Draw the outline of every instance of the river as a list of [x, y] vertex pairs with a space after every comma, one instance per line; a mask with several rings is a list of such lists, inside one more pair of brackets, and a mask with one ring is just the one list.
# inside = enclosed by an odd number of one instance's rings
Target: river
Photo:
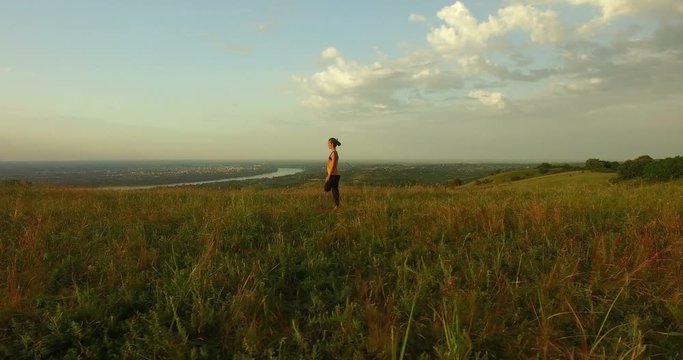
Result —
[[165, 187], [170, 187], [194, 185], [199, 185], [216, 183], [247, 180], [260, 179], [266, 179], [285, 176], [292, 175], [302, 172], [304, 169], [296, 168], [278, 168], [278, 170], [274, 172], [250, 176], [227, 178], [212, 180], [166, 184], [139, 186], [124, 186], [104, 187], [100, 189], [132, 190], [137, 189], [147, 189]]

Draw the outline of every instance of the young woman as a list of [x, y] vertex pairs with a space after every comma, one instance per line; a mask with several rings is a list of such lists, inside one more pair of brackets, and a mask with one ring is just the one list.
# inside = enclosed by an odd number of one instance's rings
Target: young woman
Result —
[[340, 200], [339, 189], [340, 174], [338, 166], [338, 162], [339, 158], [336, 148], [342, 144], [335, 138], [330, 138], [328, 141], [328, 148], [332, 151], [328, 157], [327, 166], [327, 175], [324, 188], [325, 192], [329, 192], [331, 189], [334, 200], [335, 208], [339, 207]]

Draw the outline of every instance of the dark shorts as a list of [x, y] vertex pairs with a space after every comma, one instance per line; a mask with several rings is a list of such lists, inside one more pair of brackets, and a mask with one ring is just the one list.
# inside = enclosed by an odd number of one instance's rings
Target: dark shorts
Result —
[[324, 190], [327, 192], [331, 190], [333, 188], [337, 188], [339, 187], [340, 175], [331, 175], [329, 181], [326, 181], [324, 186]]

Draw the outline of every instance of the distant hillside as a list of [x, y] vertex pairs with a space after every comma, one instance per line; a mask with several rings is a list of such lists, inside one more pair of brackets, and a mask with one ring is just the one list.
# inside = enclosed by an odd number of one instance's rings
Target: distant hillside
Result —
[[509, 185], [517, 187], [547, 187], [545, 188], [564, 186], [606, 186], [609, 184], [609, 180], [616, 177], [616, 174], [612, 173], [605, 173], [582, 171], [573, 171], [554, 174], [538, 176], [510, 183]]
[[540, 167], [531, 167], [498, 173], [480, 178], [468, 184], [469, 185], [501, 184], [526, 180], [539, 177], [543, 177], [561, 174], [574, 173], [579, 172], [576, 167], [561, 166], [551, 167]]
[[497, 184], [510, 182], [540, 176], [542, 175], [538, 169], [530, 168], [525, 168], [527, 169], [522, 169], [504, 172], [492, 175], [486, 176], [477, 180], [471, 184], [475, 185], [490, 184]]

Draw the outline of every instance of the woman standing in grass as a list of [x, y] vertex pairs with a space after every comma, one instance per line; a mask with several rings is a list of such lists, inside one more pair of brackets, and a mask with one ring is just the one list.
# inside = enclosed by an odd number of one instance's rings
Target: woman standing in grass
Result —
[[327, 166], [327, 175], [324, 187], [325, 192], [329, 192], [331, 189], [334, 200], [335, 208], [339, 207], [340, 200], [339, 189], [340, 174], [338, 166], [338, 161], [339, 157], [336, 148], [342, 144], [335, 138], [330, 138], [328, 141], [328, 148], [332, 151], [328, 157]]

